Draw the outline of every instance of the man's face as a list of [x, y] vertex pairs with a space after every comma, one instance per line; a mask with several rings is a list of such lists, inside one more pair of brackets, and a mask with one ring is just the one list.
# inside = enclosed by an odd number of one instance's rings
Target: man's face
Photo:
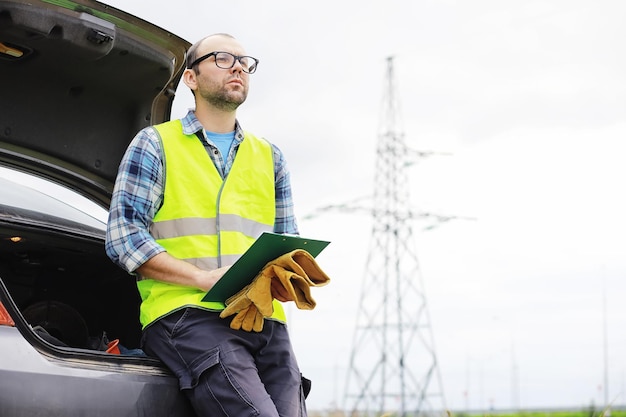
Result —
[[[195, 92], [197, 100], [204, 100], [212, 106], [221, 110], [234, 111], [246, 100], [249, 86], [249, 75], [243, 71], [240, 63], [236, 60], [233, 67], [229, 69], [219, 68], [216, 64], [214, 55], [196, 64], [196, 85]], [[209, 53], [221, 51], [230, 53], [237, 56], [245, 55], [245, 49], [234, 39], [223, 36], [210, 36], [199, 46], [197, 56], [199, 57]]]

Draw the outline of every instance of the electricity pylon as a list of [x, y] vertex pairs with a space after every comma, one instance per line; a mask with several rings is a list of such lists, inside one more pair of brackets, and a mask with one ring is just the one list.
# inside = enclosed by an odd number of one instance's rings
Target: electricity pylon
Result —
[[411, 163], [411, 151], [407, 148], [400, 125], [399, 103], [394, 82], [393, 57], [387, 59], [387, 83], [383, 102], [381, 126], [378, 133], [376, 173], [372, 213], [373, 225], [365, 275], [363, 280], [344, 396], [344, 409], [352, 416], [378, 416], [387, 415], [407, 417], [442, 415], [445, 408], [443, 388], [435, 350], [433, 334], [417, 256], [414, 243], [411, 222], [421, 215], [411, 212], [407, 168]]

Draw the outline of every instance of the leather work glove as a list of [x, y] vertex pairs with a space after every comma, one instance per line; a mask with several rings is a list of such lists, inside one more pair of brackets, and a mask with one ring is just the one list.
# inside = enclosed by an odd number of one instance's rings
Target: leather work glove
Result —
[[225, 318], [234, 314], [237, 314], [231, 321], [230, 325], [231, 329], [260, 332], [262, 330], [264, 317], [270, 317], [274, 312], [270, 287], [271, 287], [271, 278], [260, 273], [253, 281], [237, 293], [226, 300], [226, 307], [220, 314], [220, 318]]
[[297, 249], [275, 259], [266, 265], [264, 271], [268, 270], [272, 278], [278, 281], [290, 296], [290, 301], [294, 301], [298, 308], [310, 310], [314, 308], [316, 303], [311, 294], [310, 287], [317, 287], [327, 285], [330, 279], [319, 266], [313, 257], [306, 251], [301, 249]]
[[298, 249], [281, 256], [268, 263], [250, 284], [226, 300], [226, 307], [220, 314], [221, 319], [236, 314], [229, 325], [232, 329], [258, 332], [262, 331], [264, 318], [271, 317], [274, 311], [272, 302], [274, 298], [272, 291], [273, 284], [279, 285], [282, 289], [279, 293], [287, 295], [287, 301], [294, 301], [298, 308], [310, 310], [314, 308], [316, 303], [310, 293], [310, 287], [327, 285], [330, 279], [320, 268], [312, 256], [305, 250]]
[[281, 266], [288, 270], [292, 271], [303, 277], [309, 282], [311, 286], [322, 286], [328, 284], [330, 279], [319, 266], [313, 256], [305, 250], [301, 249], [296, 249], [277, 258], [269, 263]]
[[260, 313], [255, 304], [251, 303], [249, 306], [244, 309], [239, 311], [233, 319], [231, 320], [230, 327], [235, 330], [243, 329], [245, 331], [251, 332], [249, 331], [261, 332], [263, 328], [264, 320], [264, 316]]

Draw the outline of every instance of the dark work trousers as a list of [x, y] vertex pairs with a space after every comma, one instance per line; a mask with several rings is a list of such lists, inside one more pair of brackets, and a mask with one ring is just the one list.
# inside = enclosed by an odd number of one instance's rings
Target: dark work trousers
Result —
[[198, 417], [307, 417], [301, 375], [291, 345], [286, 325], [272, 320], [265, 320], [262, 332], [249, 332], [242, 330], [234, 330], [229, 327], [231, 318], [221, 319], [217, 313], [194, 308], [185, 308], [160, 319], [143, 330], [142, 347], [147, 354], [158, 358], [178, 377], [181, 390], [187, 395]]

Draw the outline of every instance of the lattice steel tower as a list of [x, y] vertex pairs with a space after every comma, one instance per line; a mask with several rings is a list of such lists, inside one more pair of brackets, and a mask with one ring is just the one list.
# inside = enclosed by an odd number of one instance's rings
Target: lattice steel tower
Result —
[[352, 416], [380, 416], [384, 415], [408, 417], [431, 415], [442, 416], [445, 409], [443, 389], [434, 346], [433, 335], [412, 232], [412, 222], [418, 215], [411, 211], [407, 170], [412, 155], [406, 145], [400, 125], [399, 103], [394, 80], [393, 57], [387, 60], [387, 77], [376, 154], [376, 174], [372, 212], [373, 226], [368, 258], [360, 296], [357, 318], [344, 394], [344, 409]]

